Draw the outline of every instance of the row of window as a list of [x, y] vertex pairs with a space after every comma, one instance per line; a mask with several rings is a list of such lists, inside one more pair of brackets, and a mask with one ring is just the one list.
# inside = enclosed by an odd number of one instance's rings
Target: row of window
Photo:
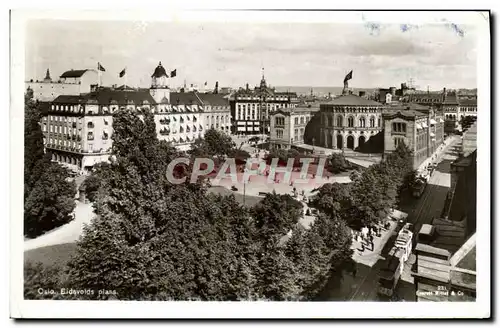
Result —
[[283, 117], [275, 117], [275, 125], [278, 126], [284, 126], [285, 124], [285, 118]]
[[76, 149], [79, 150], [81, 149], [81, 143], [71, 140], [66, 140], [50, 138], [49, 137], [48, 144], [53, 145], [55, 145], [67, 147], [71, 147]]
[[[303, 117], [305, 116], [301, 116], [300, 119], [300, 124], [307, 124], [308, 121], [309, 123], [310, 118], [309, 116]], [[294, 124], [297, 125], [299, 124], [299, 117], [295, 117], [294, 120]]]
[[392, 124], [392, 132], [395, 133], [406, 133], [406, 127], [407, 127], [406, 123], [394, 122]]
[[[336, 126], [339, 127], [343, 127], [344, 125], [344, 120], [342, 115], [336, 117]], [[354, 117], [350, 115], [347, 119], [347, 127], [354, 127]], [[358, 127], [362, 127], [362, 128], [366, 127], [366, 119], [365, 117], [361, 117], [358, 123]], [[369, 127], [374, 128], [375, 126], [375, 117], [371, 116], [369, 122]], [[332, 127], [334, 126], [333, 117], [329, 116], [328, 117], [328, 126]], [[377, 127], [381, 127], [381, 120], [382, 119], [378, 118], [378, 123]]]

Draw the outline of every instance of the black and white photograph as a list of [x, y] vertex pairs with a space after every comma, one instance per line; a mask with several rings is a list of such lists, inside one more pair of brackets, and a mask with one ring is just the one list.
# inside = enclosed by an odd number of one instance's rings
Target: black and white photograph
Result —
[[178, 11], [136, 15], [133, 11], [41, 11], [17, 10], [11, 11], [11, 150], [11, 212], [10, 216], [11, 260], [11, 318], [285, 318], [372, 318], [403, 317], [483, 318], [491, 316], [490, 163], [490, 15], [489, 11]]

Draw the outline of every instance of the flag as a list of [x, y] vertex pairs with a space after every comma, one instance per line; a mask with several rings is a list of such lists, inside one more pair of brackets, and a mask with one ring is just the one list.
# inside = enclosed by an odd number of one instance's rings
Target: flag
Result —
[[353, 71], [351, 70], [346, 76], [344, 80], [344, 83], [351, 79], [352, 79], [352, 75]]
[[98, 67], [97, 67], [99, 71], [106, 71], [104, 67], [98, 62]]
[[171, 77], [175, 77], [176, 75], [176, 69], [172, 70], [174, 71], [171, 71], [170, 75]]
[[126, 68], [124, 68], [119, 74], [119, 76], [120, 78], [124, 76], [126, 73]]
[[206, 86], [207, 86], [207, 81], [203, 84]]

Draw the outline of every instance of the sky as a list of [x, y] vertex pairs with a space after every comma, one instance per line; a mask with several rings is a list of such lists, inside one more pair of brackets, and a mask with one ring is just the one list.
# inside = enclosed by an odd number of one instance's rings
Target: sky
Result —
[[[267, 83], [276, 86], [308, 86], [317, 87], [342, 86], [344, 77], [352, 69], [354, 78], [348, 83], [350, 87], [369, 88], [397, 86], [411, 79], [418, 88], [424, 90], [428, 87], [432, 90], [464, 88], [476, 88], [476, 51], [477, 35], [473, 25], [459, 26], [451, 24], [406, 25], [298, 23], [220, 23], [101, 21], [33, 20], [28, 23], [26, 31], [26, 79], [42, 80], [48, 67], [53, 79], [69, 69], [96, 68], [99, 61], [106, 70], [101, 79], [104, 85], [125, 83], [132, 86], [150, 87], [151, 75], [160, 61], [167, 71], [177, 69], [177, 77], [170, 79], [170, 86], [177, 87], [184, 83], [213, 86], [217, 80], [220, 86], [240, 87], [248, 83], [252, 86], [259, 85], [263, 66]], [[126, 79], [119, 79], [118, 74], [126, 67]]]

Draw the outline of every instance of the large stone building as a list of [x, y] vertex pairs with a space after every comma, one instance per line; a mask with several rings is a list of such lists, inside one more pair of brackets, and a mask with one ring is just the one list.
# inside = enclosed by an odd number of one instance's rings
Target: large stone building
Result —
[[248, 86], [244, 89], [240, 89], [232, 94], [230, 98], [231, 114], [233, 121], [232, 134], [252, 135], [259, 134], [270, 134], [270, 115], [275, 111], [281, 108], [291, 108], [296, 107], [298, 101], [296, 93], [282, 92], [276, 92], [274, 88], [268, 87], [263, 73], [260, 85], [251, 90]]
[[271, 118], [270, 122], [271, 126], [270, 133], [270, 148], [281, 149], [289, 149], [295, 146], [299, 146], [304, 143], [304, 136], [306, 127], [312, 117], [319, 109], [312, 107], [297, 107], [295, 108], [289, 108], [279, 109], [271, 114]]
[[410, 103], [386, 108], [382, 114], [384, 123], [384, 155], [394, 151], [401, 142], [405, 144], [413, 151], [413, 165], [415, 169], [430, 158], [434, 152], [444, 140], [444, 121], [442, 113], [438, 111], [428, 107]]
[[77, 95], [90, 92], [92, 87], [98, 84], [98, 75], [97, 71], [92, 69], [74, 70], [67, 71], [62, 74], [59, 79], [55, 81], [51, 78], [48, 68], [44, 80], [31, 80], [25, 82], [26, 89], [29, 88], [33, 91], [33, 95], [34, 99], [43, 102], [51, 101], [61, 95]]
[[382, 131], [383, 127], [382, 122], [382, 110], [384, 106], [380, 103], [357, 95], [345, 93], [329, 102], [320, 105], [321, 124], [319, 145], [326, 148], [339, 149], [355, 149], [367, 142], [372, 137]]
[[170, 92], [168, 85], [168, 76], [160, 63], [152, 76], [152, 85], [150, 89], [136, 89], [125, 87], [115, 88], [99, 87], [95, 86], [90, 92], [77, 95], [62, 95], [50, 102], [47, 114], [42, 120], [42, 126], [45, 136], [46, 149], [52, 156], [53, 160], [67, 164], [75, 170], [89, 169], [96, 163], [108, 160], [112, 144], [111, 137], [112, 133], [113, 113], [119, 109], [138, 110], [144, 108], [150, 109], [154, 113], [158, 138], [170, 142], [180, 150], [188, 150], [193, 142], [199, 137], [203, 137], [206, 130], [212, 128], [230, 134], [231, 120], [229, 104], [224, 95], [214, 94], [205, 94], [193, 92]]

